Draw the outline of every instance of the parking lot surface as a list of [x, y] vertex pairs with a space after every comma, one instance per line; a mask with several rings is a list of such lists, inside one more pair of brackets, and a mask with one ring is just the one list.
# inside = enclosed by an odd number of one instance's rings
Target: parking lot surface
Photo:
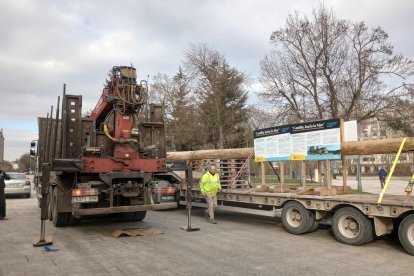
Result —
[[[123, 223], [118, 222], [116, 218], [99, 218], [83, 221], [81, 225], [62, 228], [54, 228], [51, 222], [47, 221], [47, 234], [52, 234], [54, 242], [52, 247], [59, 250], [55, 252], [46, 252], [44, 248], [32, 247], [32, 237], [39, 234], [40, 222], [40, 212], [34, 197], [28, 199], [15, 197], [7, 199], [7, 221], [0, 221], [0, 275], [171, 275], [411, 275], [414, 256], [408, 255], [399, 244], [398, 239], [392, 237], [382, 238], [372, 243], [357, 247], [345, 245], [336, 241], [327, 223], [313, 233], [297, 236], [287, 233], [278, 218], [273, 218], [221, 211], [217, 212], [218, 225], [208, 224], [203, 217], [203, 209], [193, 209], [193, 225], [201, 227], [199, 232], [187, 233], [179, 228], [187, 222], [186, 209], [180, 209], [148, 213], [144, 221]], [[113, 238], [110, 234], [113, 230], [133, 227], [155, 228], [165, 232], [161, 235], [151, 236]]]

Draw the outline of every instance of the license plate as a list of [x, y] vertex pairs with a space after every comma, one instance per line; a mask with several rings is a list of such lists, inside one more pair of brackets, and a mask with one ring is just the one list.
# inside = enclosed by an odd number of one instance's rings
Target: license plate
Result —
[[81, 196], [79, 197], [72, 197], [72, 203], [81, 203], [94, 202], [98, 202], [98, 196]]
[[174, 200], [174, 196], [161, 196], [161, 200]]

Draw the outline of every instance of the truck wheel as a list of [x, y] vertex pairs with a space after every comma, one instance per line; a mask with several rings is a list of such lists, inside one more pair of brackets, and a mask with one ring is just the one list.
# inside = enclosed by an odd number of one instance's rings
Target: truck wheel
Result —
[[409, 254], [414, 255], [414, 214], [407, 216], [401, 223], [398, 229], [398, 235], [400, 242], [404, 248]]
[[133, 221], [135, 217], [135, 213], [133, 212], [130, 212], [126, 213], [120, 213], [119, 216], [119, 221], [124, 222], [126, 222]]
[[52, 220], [55, 227], [60, 227], [67, 226], [69, 218], [70, 213], [58, 213], [58, 208], [57, 197], [58, 189], [56, 186], [53, 190], [52, 203], [53, 201], [52, 214], [53, 217]]
[[70, 226], [74, 226], [82, 224], [81, 223], [81, 219], [79, 218], [74, 217], [72, 214], [69, 214], [68, 223]]
[[311, 229], [314, 224], [315, 217], [313, 213], [307, 210], [303, 205], [298, 202], [294, 201], [290, 201], [283, 207], [282, 212], [282, 223], [284, 227], [289, 233], [293, 234], [298, 235], [306, 233]]
[[139, 212], [135, 212], [135, 216], [134, 220], [137, 221], [141, 221], [145, 218], [146, 214], [146, 211], [141, 211]]
[[373, 225], [371, 221], [363, 214], [358, 210], [354, 208], [350, 207], [344, 207], [335, 212], [333, 216], [332, 223], [332, 229], [336, 239], [342, 243], [350, 245], [359, 245], [371, 242], [375, 239], [375, 235]]

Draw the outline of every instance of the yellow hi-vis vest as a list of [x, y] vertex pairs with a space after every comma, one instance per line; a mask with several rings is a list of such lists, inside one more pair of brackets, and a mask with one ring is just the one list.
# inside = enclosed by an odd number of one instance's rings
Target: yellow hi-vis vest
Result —
[[208, 195], [215, 196], [221, 187], [220, 181], [218, 173], [212, 174], [208, 171], [201, 178], [199, 183], [201, 191], [202, 194], [206, 194]]

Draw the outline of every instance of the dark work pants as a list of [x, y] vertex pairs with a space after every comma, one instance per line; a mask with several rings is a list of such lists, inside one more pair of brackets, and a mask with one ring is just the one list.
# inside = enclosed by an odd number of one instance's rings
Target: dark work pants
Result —
[[5, 217], [6, 215], [6, 204], [5, 197], [4, 188], [1, 188], [0, 191], [0, 218]]

